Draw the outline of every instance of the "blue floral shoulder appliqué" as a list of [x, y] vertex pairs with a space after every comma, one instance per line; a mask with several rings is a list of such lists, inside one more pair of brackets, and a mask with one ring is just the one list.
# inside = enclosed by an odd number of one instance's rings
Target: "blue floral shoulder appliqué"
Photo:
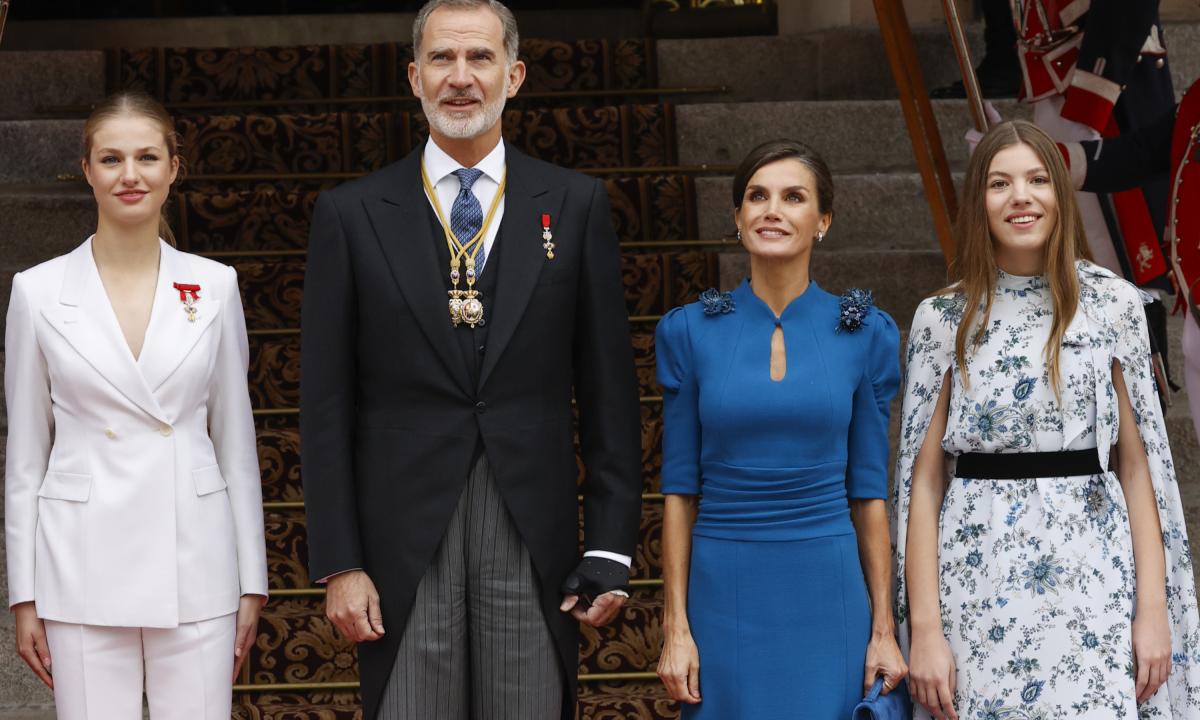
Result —
[[853, 288], [848, 290], [841, 296], [839, 306], [839, 321], [836, 330], [839, 334], [843, 330], [854, 332], [860, 329], [865, 323], [866, 318], [874, 304], [873, 295], [871, 291], [858, 288]]
[[726, 314], [735, 311], [735, 303], [731, 292], [722, 292], [713, 287], [705, 290], [700, 294], [699, 298], [703, 306], [703, 310], [706, 315]]

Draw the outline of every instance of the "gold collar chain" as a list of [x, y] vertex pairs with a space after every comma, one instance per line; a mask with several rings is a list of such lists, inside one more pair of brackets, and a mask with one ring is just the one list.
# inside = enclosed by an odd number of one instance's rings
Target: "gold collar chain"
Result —
[[[448, 306], [451, 321], [455, 327], [464, 322], [472, 328], [484, 323], [484, 310], [481, 293], [473, 288], [476, 282], [475, 253], [482, 244], [502, 200], [506, 186], [507, 170], [505, 171], [490, 207], [480, 228], [472, 238], [464, 243], [454, 233], [440, 205], [436, 191], [427, 174], [422, 161], [421, 168], [422, 183], [444, 232], [450, 257], [449, 272], [452, 288], [448, 293], [449, 299]], [[460, 268], [465, 263], [466, 290], [459, 290]]]

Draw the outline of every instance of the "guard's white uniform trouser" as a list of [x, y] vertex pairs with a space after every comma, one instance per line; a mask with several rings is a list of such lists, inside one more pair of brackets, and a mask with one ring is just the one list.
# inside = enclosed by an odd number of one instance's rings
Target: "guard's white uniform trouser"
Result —
[[152, 720], [229, 720], [231, 715], [233, 658], [236, 619], [236, 613], [167, 629], [112, 627], [45, 621], [51, 659], [57, 720], [141, 720], [143, 688], [147, 698]]

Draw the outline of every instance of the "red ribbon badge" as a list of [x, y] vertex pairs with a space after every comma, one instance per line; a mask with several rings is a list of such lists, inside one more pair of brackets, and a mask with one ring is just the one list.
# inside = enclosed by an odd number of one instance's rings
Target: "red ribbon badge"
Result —
[[186, 303], [189, 299], [189, 294], [192, 301], [199, 300], [200, 285], [196, 284], [185, 284], [175, 282], [173, 286], [180, 294], [180, 300]]
[[553, 235], [550, 229], [550, 223], [551, 219], [549, 213], [541, 213], [541, 223], [543, 227], [542, 240], [543, 238], [543, 248], [545, 249], [547, 259], [553, 260], [555, 256], [553, 251], [555, 247], [553, 240]]

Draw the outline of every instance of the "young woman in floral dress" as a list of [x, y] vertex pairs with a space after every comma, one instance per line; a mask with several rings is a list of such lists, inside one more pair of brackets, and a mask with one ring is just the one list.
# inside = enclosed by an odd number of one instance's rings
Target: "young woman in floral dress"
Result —
[[917, 717], [1023, 720], [1200, 718], [1200, 673], [1195, 592], [1182, 510], [1163, 419], [1152, 376], [1142, 297], [1136, 287], [1091, 263], [1064, 162], [1052, 141], [1031, 123], [1001, 123], [983, 138], [970, 161], [956, 230], [958, 249], [950, 287], [920, 304], [910, 330], [895, 495], [901, 637], [908, 650]]

